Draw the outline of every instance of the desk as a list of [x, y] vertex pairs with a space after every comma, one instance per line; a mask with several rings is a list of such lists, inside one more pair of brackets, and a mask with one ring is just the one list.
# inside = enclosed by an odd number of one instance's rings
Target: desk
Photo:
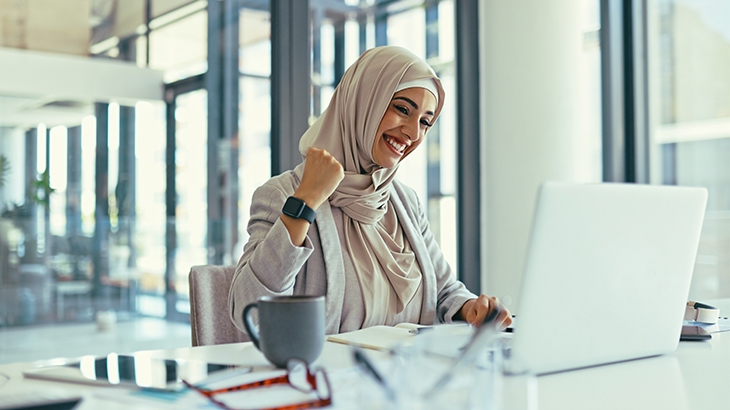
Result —
[[[713, 334], [713, 339], [707, 342], [682, 342], [673, 354], [538, 377], [539, 410], [637, 409], [687, 410], [691, 409], [714, 410], [727, 410], [730, 406], [730, 332]], [[266, 359], [249, 343], [138, 352], [137, 354], [163, 358], [203, 359], [214, 362], [243, 364], [254, 366], [268, 366]], [[27, 379], [23, 378], [22, 371], [34, 366], [34, 362], [0, 365], [0, 373], [9, 376], [10, 380], [0, 385], [0, 402], [3, 395], [52, 386], [80, 392], [93, 392], [98, 387]], [[351, 367], [350, 352], [347, 346], [327, 342], [318, 364], [331, 371]], [[112, 410], [133, 408], [143, 410], [142, 406], [110, 402], [102, 397], [90, 394], [78, 409], [85, 410], [97, 409]], [[361, 403], [344, 403], [335, 401], [336, 409], [350, 409], [361, 408]], [[723, 313], [730, 311], [730, 299], [727, 303], [720, 304]]]

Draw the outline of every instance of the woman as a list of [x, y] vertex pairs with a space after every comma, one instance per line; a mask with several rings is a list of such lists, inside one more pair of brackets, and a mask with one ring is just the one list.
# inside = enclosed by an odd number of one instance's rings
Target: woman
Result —
[[[402, 322], [429, 324], [463, 319], [477, 325], [499, 303], [496, 298], [483, 295], [477, 297], [456, 280], [429, 228], [427, 219], [414, 191], [394, 179], [399, 163], [421, 144], [443, 107], [444, 93], [440, 81], [428, 64], [407, 50], [399, 47], [385, 46], [368, 50], [346, 71], [326, 110], [301, 138], [299, 148], [305, 160], [293, 170], [272, 178], [254, 192], [248, 229], [250, 236], [236, 270], [229, 297], [230, 317], [239, 329], [244, 330], [241, 314], [244, 307], [262, 295], [326, 295], [326, 329], [328, 334], [350, 331], [375, 325], [392, 325]], [[506, 327], [512, 320], [505, 308], [497, 319]]]

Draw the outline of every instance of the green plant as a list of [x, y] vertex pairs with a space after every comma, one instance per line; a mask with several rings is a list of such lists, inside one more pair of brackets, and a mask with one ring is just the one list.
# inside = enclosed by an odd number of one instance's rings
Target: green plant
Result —
[[56, 190], [50, 186], [50, 176], [48, 170], [47, 170], [40, 174], [39, 174], [37, 179], [30, 184], [30, 189], [29, 196], [33, 202], [43, 206], [48, 207], [50, 202], [50, 194]]
[[[48, 170], [38, 174], [37, 179], [31, 181], [26, 192], [26, 198], [25, 202], [19, 205], [11, 202], [8, 207], [0, 215], [6, 218], [26, 218], [31, 216], [33, 203], [47, 208], [50, 204], [50, 195], [56, 190], [50, 186], [50, 176]], [[5, 174], [4, 171], [1, 171], [0, 177]], [[0, 168], [2, 167], [2, 163], [0, 163]], [[9, 168], [9, 164], [6, 166]]]

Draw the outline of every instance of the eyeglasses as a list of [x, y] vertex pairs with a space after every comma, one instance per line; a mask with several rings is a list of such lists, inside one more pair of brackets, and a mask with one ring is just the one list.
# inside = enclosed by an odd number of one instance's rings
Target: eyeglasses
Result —
[[304, 361], [297, 359], [290, 359], [287, 363], [287, 373], [281, 376], [225, 388], [210, 390], [195, 386], [186, 381], [182, 380], [185, 385], [206, 397], [213, 403], [224, 410], [235, 410], [215, 397], [221, 394], [252, 389], [262, 387], [287, 384], [299, 391], [306, 393], [315, 393], [318, 399], [306, 402], [266, 408], [256, 410], [294, 410], [325, 407], [332, 404], [330, 382], [324, 370], [320, 368], [310, 370]]

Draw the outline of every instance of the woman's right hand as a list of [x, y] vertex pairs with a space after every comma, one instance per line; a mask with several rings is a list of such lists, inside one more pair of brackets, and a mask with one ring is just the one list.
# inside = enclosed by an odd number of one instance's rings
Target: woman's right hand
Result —
[[305, 164], [301, 183], [292, 196], [294, 196], [306, 202], [308, 206], [315, 210], [323, 203], [324, 203], [335, 190], [344, 177], [344, 171], [342, 165], [327, 150], [311, 147], [307, 152]]
[[[316, 211], [319, 206], [327, 200], [337, 187], [344, 177], [344, 171], [342, 166], [327, 150], [311, 147], [307, 152], [305, 165], [301, 181], [293, 196], [304, 201], [308, 206]], [[288, 231], [293, 244], [298, 247], [303, 245], [310, 224], [304, 219], [295, 219], [283, 214], [281, 219]]]

